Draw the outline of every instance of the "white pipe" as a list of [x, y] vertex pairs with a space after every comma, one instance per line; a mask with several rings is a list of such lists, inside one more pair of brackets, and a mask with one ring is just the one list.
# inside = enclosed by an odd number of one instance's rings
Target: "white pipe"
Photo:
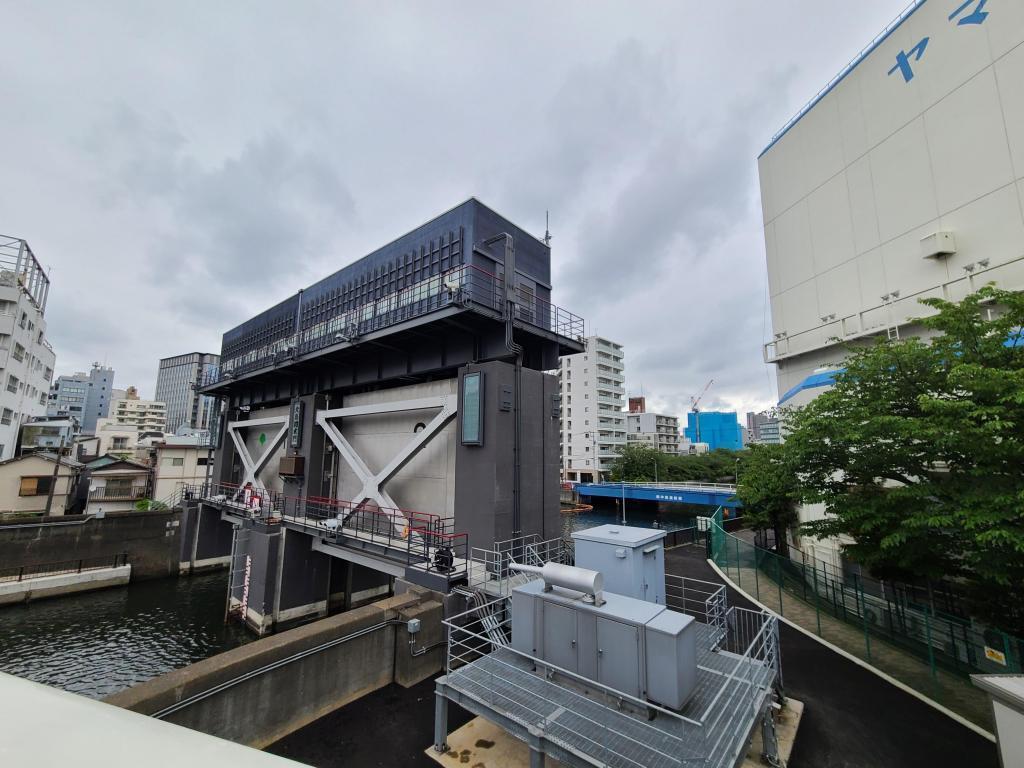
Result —
[[600, 596], [603, 590], [603, 574], [600, 572], [553, 562], [548, 562], [542, 567], [520, 564], [512, 562], [509, 567], [520, 572], [536, 574], [542, 578], [545, 583], [546, 591], [555, 586], [583, 593], [588, 596], [592, 596], [598, 604], [602, 603]]

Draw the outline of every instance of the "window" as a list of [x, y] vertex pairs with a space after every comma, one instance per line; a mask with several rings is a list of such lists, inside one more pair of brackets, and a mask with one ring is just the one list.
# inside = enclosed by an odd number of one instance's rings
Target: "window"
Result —
[[6, 425], [10, 425], [12, 423], [13, 411], [8, 408], [3, 408], [2, 415], [0, 415], [0, 424]]
[[211, 459], [208, 457], [199, 457], [197, 460], [197, 466], [206, 466], [211, 463]]
[[52, 480], [52, 476], [30, 476], [21, 478], [19, 496], [32, 496], [47, 495], [50, 491]]
[[483, 372], [477, 372], [464, 374], [463, 379], [462, 406], [461, 410], [462, 428], [462, 445], [483, 445]]
[[18, 389], [19, 379], [13, 375], [9, 375], [8, 380], [7, 387], [7, 391], [14, 393], [17, 393]]
[[128, 449], [128, 437], [114, 437], [112, 440], [112, 449]]
[[184, 463], [184, 459], [180, 457], [165, 457], [163, 460], [163, 465], [166, 467], [181, 467]]
[[24, 359], [25, 349], [20, 343], [15, 343], [14, 349], [12, 353], [12, 357], [19, 362], [23, 362]]

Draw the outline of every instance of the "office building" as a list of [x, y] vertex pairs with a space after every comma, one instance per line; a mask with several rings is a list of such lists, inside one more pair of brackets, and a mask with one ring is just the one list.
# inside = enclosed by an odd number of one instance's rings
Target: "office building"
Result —
[[[892, 26], [775, 136], [759, 158], [759, 168], [774, 338], [765, 347], [765, 361], [776, 364], [781, 404], [802, 405], [830, 386], [847, 344], [929, 334], [912, 319], [934, 312], [918, 302], [927, 296], [956, 301], [990, 282], [1010, 291], [1024, 289], [1024, 16], [1022, 3], [943, 3], [933, 0], [913, 4]], [[837, 555], [834, 542], [807, 542], [810, 552], [822, 558]], [[824, 510], [817, 506], [802, 508], [803, 520], [816, 519]]]
[[685, 430], [685, 436], [692, 443], [704, 443], [708, 445], [708, 449], [713, 451], [719, 449], [740, 450], [743, 446], [741, 429], [735, 412], [725, 412], [707, 411], [695, 412], [691, 411], [687, 415], [687, 426]]
[[679, 426], [677, 417], [647, 412], [632, 412], [627, 415], [627, 443], [645, 445], [666, 454], [677, 455], [680, 450], [680, 441]]
[[17, 452], [21, 424], [27, 420], [45, 415], [56, 354], [46, 339], [45, 313], [50, 283], [48, 277], [26, 242], [17, 238], [0, 236], [0, 461], [12, 458]]
[[198, 394], [197, 388], [204, 381], [214, 376], [220, 364], [220, 356], [216, 354], [194, 352], [161, 359], [159, 363], [155, 399], [166, 404], [167, 414], [167, 431], [173, 433], [184, 425], [194, 429], [211, 430], [214, 426], [216, 400], [211, 397]]
[[598, 481], [604, 478], [627, 441], [626, 416], [624, 412], [624, 355], [622, 345], [597, 336], [592, 336], [585, 339], [586, 348], [584, 352], [561, 357], [559, 369], [559, 381], [561, 396], [561, 457], [563, 478], [572, 481]]
[[780, 424], [777, 412], [772, 408], [758, 413], [748, 412], [746, 416], [747, 422], [748, 442], [755, 444], [778, 444], [782, 443]]
[[62, 417], [72, 416], [79, 420], [84, 434], [94, 434], [97, 420], [109, 416], [113, 392], [114, 370], [95, 362], [88, 373], [80, 372], [70, 376], [59, 376], [50, 389], [46, 415], [52, 417]]

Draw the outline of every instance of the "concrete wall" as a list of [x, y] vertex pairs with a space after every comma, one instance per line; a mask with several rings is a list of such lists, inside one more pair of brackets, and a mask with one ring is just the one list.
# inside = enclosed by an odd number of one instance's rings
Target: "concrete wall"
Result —
[[393, 681], [409, 687], [441, 670], [443, 647], [417, 657], [411, 656], [404, 622], [413, 617], [420, 618], [423, 628], [415, 640], [420, 648], [442, 640], [442, 610], [438, 595], [415, 588], [410, 592], [254, 642], [159, 677], [108, 697], [106, 702], [149, 715], [220, 684], [322, 644], [386, 622], [395, 623], [245, 680], [165, 718], [170, 722], [260, 749], [338, 708]]
[[181, 519], [180, 554], [181, 572], [184, 573], [207, 568], [227, 565], [230, 558], [232, 538], [232, 524], [222, 519], [219, 509], [194, 501], [185, 504]]
[[80, 572], [40, 576], [19, 581], [0, 582], [0, 605], [4, 605], [26, 602], [43, 598], [67, 595], [127, 584], [131, 578], [131, 566], [119, 566], [115, 567], [91, 569]]
[[[418, 454], [383, 487], [399, 508], [450, 516], [454, 514], [455, 490], [456, 431], [453, 419], [423, 447]], [[426, 425], [437, 415], [439, 408], [388, 414], [363, 416], [339, 420], [341, 432], [372, 471], [377, 472], [413, 439], [418, 424]], [[346, 396], [341, 406], [333, 399], [331, 407], [350, 407], [456, 394], [457, 382], [454, 378]], [[360, 491], [362, 484], [348, 465], [335, 454], [337, 498], [352, 500]]]
[[91, 558], [112, 557], [121, 552], [127, 552], [134, 579], [177, 575], [179, 571], [181, 520], [181, 511], [113, 512], [101, 519], [67, 516], [32, 524], [0, 523], [0, 562], [6, 567], [15, 567], [25, 564], [60, 562], [75, 558]]
[[[513, 491], [515, 456], [515, 368], [507, 363], [492, 362], [467, 366], [459, 374], [477, 371], [484, 372], [484, 424], [482, 445], [457, 445], [455, 530], [468, 533], [471, 547], [490, 548], [496, 540], [504, 540], [513, 536]], [[522, 372], [521, 467], [520, 492], [521, 530], [524, 534], [536, 533], [545, 538], [561, 536], [559, 465], [559, 426], [556, 397], [559, 391], [556, 377], [525, 368]], [[507, 411], [500, 408], [501, 390], [505, 387], [512, 389], [513, 407]], [[456, 427], [461, 430], [461, 412]]]

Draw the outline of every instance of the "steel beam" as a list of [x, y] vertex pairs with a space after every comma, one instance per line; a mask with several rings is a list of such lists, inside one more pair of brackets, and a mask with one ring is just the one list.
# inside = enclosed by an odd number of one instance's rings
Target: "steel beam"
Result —
[[[266, 490], [265, 486], [258, 476], [288, 432], [290, 415], [272, 416], [228, 423], [227, 430], [234, 444], [244, 469], [245, 474], [241, 484], [243, 486], [248, 482], [261, 490]], [[274, 425], [281, 424], [280, 429], [268, 442], [262, 455], [256, 460], [251, 456], [245, 443], [240, 434], [241, 430], [245, 428]]]

